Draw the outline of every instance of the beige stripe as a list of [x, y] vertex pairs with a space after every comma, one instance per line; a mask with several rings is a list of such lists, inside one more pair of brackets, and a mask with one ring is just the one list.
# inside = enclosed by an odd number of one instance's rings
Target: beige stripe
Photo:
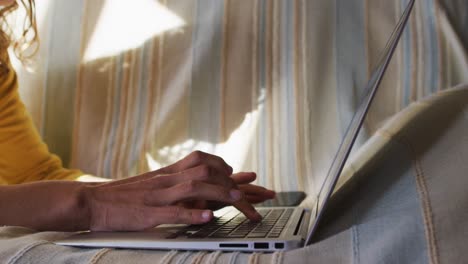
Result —
[[[272, 25], [273, 19], [274, 2], [268, 1], [266, 4], [266, 30], [265, 38], [266, 48], [265, 65], [265, 76], [266, 74], [265, 83], [265, 108], [267, 116], [267, 126], [272, 127], [272, 115], [271, 117], [272, 109], [272, 104], [271, 100], [273, 80], [272, 72], [273, 47], [272, 43], [273, 33], [273, 29]], [[262, 135], [266, 138], [266, 157], [262, 157], [267, 161], [266, 163], [266, 169], [265, 173], [267, 178], [266, 187], [271, 188], [275, 187], [273, 183], [274, 176], [272, 172], [272, 166], [273, 162], [272, 157], [270, 153], [272, 153], [271, 147], [272, 147], [272, 129], [267, 129], [266, 135]]]
[[[312, 145], [311, 138], [307, 132], [308, 130], [309, 120], [311, 120], [311, 103], [309, 100], [308, 91], [312, 91], [309, 87], [308, 80], [308, 73], [307, 60], [308, 56], [307, 47], [307, 32], [308, 28], [307, 19], [307, 0], [302, 0], [302, 12], [301, 16], [302, 20], [302, 46], [301, 51], [303, 76], [301, 77], [303, 78], [302, 82], [304, 90], [304, 108], [303, 112], [305, 113], [303, 126], [305, 139], [304, 153], [305, 171], [310, 173], [312, 170], [312, 164], [308, 161], [312, 161], [311, 153], [308, 148]], [[312, 177], [307, 177], [304, 174], [305, 180], [304, 178], [305, 183], [304, 187], [309, 186], [310, 182], [309, 179]]]
[[272, 184], [275, 188], [275, 190], [282, 190], [283, 187], [280, 180], [281, 163], [279, 156], [280, 151], [279, 140], [280, 135], [279, 131], [281, 123], [278, 121], [280, 117], [280, 105], [277, 101], [279, 100], [278, 95], [281, 88], [280, 85], [280, 37], [280, 26], [279, 24], [282, 18], [280, 14], [280, 3], [276, 1], [273, 1], [273, 17], [272, 24], [273, 28], [272, 41], [273, 42], [272, 49], [272, 84], [271, 97], [269, 99], [271, 103], [271, 110], [270, 114], [271, 118], [270, 129], [272, 131], [271, 146], [274, 152], [269, 152], [272, 162], [269, 166], [273, 168], [271, 175]]
[[170, 263], [173, 259], [178, 253], [178, 251], [176, 250], [171, 250], [171, 251], [165, 254], [163, 258], [158, 262], [161, 264], [166, 264]]
[[[164, 34], [160, 36], [159, 45], [158, 49], [159, 48], [158, 52], [159, 54], [158, 63], [158, 67], [160, 75], [158, 77], [156, 85], [156, 91], [154, 99], [155, 99], [154, 104], [154, 109], [152, 113], [153, 117], [150, 122], [150, 138], [147, 140], [150, 142], [155, 142], [151, 139], [153, 138], [157, 138], [156, 130], [157, 118], [160, 114], [160, 104], [162, 97], [163, 81], [164, 75], [163, 77], [164, 62], [163, 64], [164, 58], [165, 38], [165, 34]], [[152, 150], [152, 146], [150, 149]]]
[[143, 117], [142, 132], [141, 138], [142, 142], [138, 160], [138, 174], [146, 170], [147, 170], [147, 163], [145, 157], [147, 156], [145, 155], [147, 148], [146, 144], [147, 140], [146, 140], [148, 132], [148, 124], [149, 120], [147, 119], [151, 116], [152, 94], [152, 84], [154, 81], [155, 76], [154, 71], [155, 66], [154, 65], [154, 57], [158, 54], [153, 52], [154, 48], [155, 39], [153, 38], [149, 43], [148, 53], [148, 57], [151, 58], [149, 65], [145, 65], [146, 69], [142, 69], [148, 72], [148, 80], [145, 87], [146, 93], [145, 99], [147, 100], [146, 105], [147, 109], [143, 114], [142, 112]]
[[[118, 152], [115, 154], [117, 158], [115, 166], [117, 169], [116, 174], [119, 179], [127, 176], [125, 171], [122, 170], [122, 164], [127, 163], [124, 159], [124, 153], [126, 152], [128, 133], [128, 128], [129, 116], [132, 112], [131, 105], [132, 99], [133, 99], [131, 95], [132, 87], [133, 66], [134, 60], [134, 51], [130, 51], [125, 54], [125, 63], [123, 68], [124, 72], [124, 79], [121, 96], [126, 98], [121, 98], [124, 103], [122, 106], [123, 111], [120, 116], [121, 118], [119, 125], [120, 138], [117, 138], [116, 143], [119, 145]], [[116, 150], [116, 148], [113, 149]]]
[[146, 139], [147, 152], [153, 154], [155, 159], [165, 166], [165, 162], [170, 161], [167, 157], [159, 157], [158, 149], [177, 145], [189, 139], [190, 133], [189, 127], [190, 121], [188, 117], [190, 112], [190, 91], [192, 75], [192, 56], [193, 49], [192, 45], [193, 29], [197, 24], [192, 22], [196, 1], [191, 1], [184, 5], [176, 4], [168, 7], [179, 14], [187, 24], [177, 32], [173, 31], [160, 36], [158, 49], [159, 55], [157, 64], [159, 69], [159, 75], [155, 82], [153, 89], [154, 95], [153, 109], [150, 114], [152, 118], [150, 119], [148, 133]]
[[[256, 59], [253, 55], [252, 44], [253, 36], [254, 17], [251, 12], [255, 9], [255, 1], [250, 1], [242, 4], [238, 1], [229, 1], [225, 7], [224, 22], [224, 41], [222, 49], [222, 64], [221, 80], [222, 112], [221, 121], [223, 130], [220, 139], [223, 141], [227, 140], [230, 134], [237, 129], [245, 118], [247, 113], [249, 113], [253, 110], [252, 103], [255, 99], [251, 97], [255, 88], [253, 88], [253, 75], [252, 70], [255, 64], [248, 64]], [[249, 159], [243, 167], [250, 167], [253, 160]]]
[[[140, 101], [139, 92], [143, 93], [143, 89], [144, 88], [140, 89], [140, 84], [142, 87], [144, 81], [141, 77], [141, 73], [148, 70], [144, 67], [147, 65], [142, 65], [142, 56], [144, 56], [144, 44], [142, 44], [140, 48], [136, 50], [135, 63], [135, 70], [133, 86], [133, 98], [132, 103], [131, 114], [129, 118], [130, 122], [129, 133], [129, 140], [135, 139], [135, 142], [130, 141], [126, 154], [125, 161], [125, 170], [123, 171], [133, 174], [140, 171], [134, 171], [138, 168], [137, 164], [130, 164], [131, 168], [128, 168], [129, 163], [129, 159], [133, 158], [131, 155], [134, 148], [141, 146], [144, 131], [135, 129], [134, 128], [142, 126], [142, 124], [137, 123], [137, 119], [134, 118], [134, 114], [138, 112], [141, 102]], [[140, 156], [137, 160], [141, 160], [145, 156]], [[140, 135], [136, 133], [139, 131]], [[144, 115], [144, 112], [140, 114]]]
[[[157, 117], [160, 116], [160, 111], [161, 105], [160, 107], [162, 97], [163, 81], [164, 76], [163, 75], [163, 62], [165, 58], [164, 54], [165, 42], [165, 34], [162, 34], [160, 38], [159, 44], [159, 48], [158, 53], [159, 53], [158, 64], [159, 75], [157, 81], [155, 97], [154, 110], [149, 114], [154, 118], [150, 119], [150, 132], [148, 140], [151, 145], [151, 142], [155, 142], [155, 140], [158, 136], [156, 133]], [[152, 146], [150, 149], [152, 150]]]
[[[154, 89], [156, 89], [155, 93], [153, 94], [153, 98], [154, 102], [152, 106], [152, 111], [149, 112], [149, 122], [148, 120], [149, 125], [148, 138], [146, 138], [148, 145], [148, 151], [153, 150], [153, 146], [157, 141], [158, 136], [156, 133], [156, 127], [158, 118], [160, 115], [160, 104], [162, 95], [163, 71], [164, 50], [165, 44], [165, 33], [161, 34], [157, 48], [158, 48], [157, 67], [158, 74], [155, 84]], [[163, 1], [163, 4], [166, 5], [167, 1]]]
[[16, 253], [8, 262], [8, 264], [12, 264], [15, 263], [28, 252], [32, 249], [41, 245], [49, 244], [52, 242], [40, 240], [42, 241], [37, 241], [33, 243], [28, 245]]
[[238, 257], [240, 254], [240, 252], [232, 252], [234, 253], [230, 253], [232, 254], [230, 255], [228, 263], [231, 264], [237, 263], [236, 262], [236, 261]]
[[199, 251], [193, 258], [191, 263], [193, 264], [197, 264], [204, 263], [202, 262], [204, 257], [205, 257], [206, 254], [207, 256], [207, 252], [203, 251]]
[[304, 123], [303, 111], [304, 107], [302, 98], [304, 98], [303, 92], [305, 87], [303, 85], [302, 80], [303, 80], [301, 75], [303, 70], [301, 61], [306, 59], [301, 57], [303, 40], [301, 39], [303, 30], [301, 27], [304, 25], [304, 19], [302, 11], [304, 2], [300, 0], [296, 0], [294, 3], [294, 26], [295, 30], [294, 35], [294, 46], [295, 44], [294, 53], [294, 81], [295, 99], [296, 103], [295, 108], [295, 125], [297, 133], [296, 140], [296, 168], [296, 172], [295, 174], [298, 182], [298, 186], [302, 191], [305, 185], [304, 180], [304, 172], [303, 167], [304, 159], [299, 157], [304, 157], [304, 135], [302, 127]]
[[111, 249], [107, 248], [103, 249], [102, 249], [97, 252], [90, 261], [89, 264], [94, 264], [98, 263], [99, 260], [107, 253], [111, 251]]
[[216, 252], [212, 252], [209, 256], [208, 261], [207, 259], [206, 263], [211, 264], [215, 264], [220, 255], [221, 255], [222, 251], [214, 251]]
[[[126, 159], [125, 166], [128, 168], [129, 164], [128, 160], [134, 158], [131, 156], [134, 149], [136, 154], [138, 150], [134, 148], [142, 147], [143, 135], [144, 131], [139, 129], [133, 129], [138, 127], [139, 128], [144, 125], [140, 123], [137, 123], [137, 119], [135, 117], [135, 113], [140, 114], [138, 113], [141, 103], [139, 93], [143, 93], [143, 89], [144, 81], [141, 74], [143, 71], [147, 71], [146, 65], [141, 64], [145, 61], [142, 58], [145, 54], [144, 44], [142, 44], [141, 48], [138, 49], [137, 55], [135, 61], [135, 65], [136, 73], [134, 76], [133, 95], [134, 93], [132, 110], [130, 118], [129, 139], [135, 139], [135, 142], [130, 141], [129, 147], [126, 155]], [[125, 170], [131, 174], [139, 172], [138, 167], [138, 163], [136, 160], [134, 164], [130, 164], [131, 167]], [[135, 157], [139, 160], [143, 159], [144, 155], [139, 157]], [[140, 115], [148, 114], [144, 110]]]
[[120, 150], [117, 167], [120, 179], [129, 175], [126, 175], [128, 171], [127, 166], [127, 155], [130, 135], [129, 134], [129, 130], [132, 118], [130, 117], [134, 111], [133, 104], [134, 100], [133, 93], [134, 88], [133, 83], [135, 75], [135, 71], [134, 68], [136, 59], [135, 52], [136, 51], [132, 50], [128, 52], [130, 58], [127, 65], [124, 65], [124, 69], [128, 72], [128, 80], [127, 87], [125, 87], [125, 95], [127, 103], [125, 111], [124, 120], [122, 127], [122, 140], [118, 141], [120, 146]]
[[120, 177], [126, 177], [129, 171], [128, 164], [129, 153], [132, 146], [129, 141], [131, 138], [131, 128], [133, 124], [133, 114], [135, 110], [134, 104], [135, 106], [136, 97], [135, 99], [136, 94], [138, 77], [137, 73], [139, 72], [137, 67], [138, 63], [137, 49], [134, 49], [128, 52], [130, 57], [129, 62], [127, 67], [129, 76], [128, 85], [126, 89], [126, 95], [127, 105], [124, 117], [124, 121], [122, 129], [122, 137], [121, 141], [117, 141], [122, 145], [119, 155], [118, 169], [118, 173], [120, 173]]
[[230, 41], [231, 41], [228, 33], [229, 29], [229, 22], [230, 18], [229, 11], [229, 7], [231, 2], [229, 0], [225, 0], [224, 4], [223, 29], [223, 39], [221, 55], [220, 83], [220, 88], [219, 92], [220, 100], [219, 126], [219, 133], [220, 133], [219, 137], [222, 139], [227, 138], [226, 123], [225, 119], [226, 111], [226, 102], [225, 97], [227, 82], [227, 65], [229, 48]]
[[[154, 127], [156, 123], [155, 118], [157, 115], [162, 80], [162, 76], [163, 46], [165, 33], [161, 33], [158, 37], [153, 38], [151, 47], [150, 58], [152, 59], [149, 68], [150, 75], [148, 81], [147, 108], [143, 130], [143, 142], [140, 154], [139, 173], [148, 170], [148, 163], [146, 159], [146, 153], [151, 151], [152, 145], [154, 142]], [[167, 0], [161, 1], [161, 5], [167, 6]]]
[[[258, 14], [259, 0], [253, 0], [252, 16], [253, 20], [252, 27], [252, 58], [251, 63], [252, 67], [251, 71], [252, 79], [252, 94], [251, 109], [259, 110], [259, 102], [258, 104], [259, 95], [258, 93], [259, 83], [258, 58], [258, 49], [259, 19]], [[252, 153], [252, 171], [258, 171], [259, 165], [259, 158], [258, 145], [259, 141], [257, 140], [251, 145]], [[257, 128], [261, 125], [258, 124], [254, 124], [258, 127]], [[259, 129], [257, 129], [257, 136], [259, 132]], [[262, 113], [258, 112], [258, 116]]]
[[149, 137], [150, 133], [150, 126], [152, 119], [152, 114], [154, 113], [155, 95], [155, 89], [158, 78], [159, 80], [160, 73], [159, 62], [161, 54], [160, 51], [160, 39], [163, 35], [158, 38], [154, 38], [151, 42], [151, 62], [148, 70], [149, 72], [148, 88], [147, 101], [148, 99], [147, 106], [148, 110], [146, 111], [145, 116], [143, 139], [144, 140], [142, 149], [141, 150], [141, 154], [140, 171], [141, 171], [148, 167], [145, 157], [146, 152], [150, 149], [150, 143], [151, 141]]
[[[81, 63], [78, 67], [77, 74], [77, 80], [75, 94], [75, 106], [73, 116], [73, 124], [71, 148], [71, 152], [70, 163], [72, 167], [76, 164], [77, 150], [79, 137], [80, 125], [80, 120], [81, 106], [82, 102], [81, 100], [83, 83], [82, 82], [84, 67]], [[79, 58], [81, 59], [84, 57], [85, 43], [85, 38], [81, 37]], [[86, 19], [81, 18], [81, 27], [83, 35], [85, 32]], [[87, 12], [88, 5], [87, 1], [83, 1], [83, 13]]]
[[83, 86], [81, 81], [83, 73], [83, 66], [78, 66], [77, 79], [75, 96], [75, 100], [74, 104], [75, 104], [73, 116], [73, 127], [71, 139], [72, 140], [71, 144], [71, 148], [70, 167], [74, 167], [76, 163], [78, 142], [79, 138], [80, 124], [81, 103], [82, 90], [82, 86]]
[[110, 68], [108, 74], [109, 79], [107, 83], [107, 89], [106, 106], [104, 124], [101, 137], [98, 151], [98, 155], [97, 174], [100, 175], [104, 175], [104, 165], [105, 159], [107, 152], [107, 140], [110, 133], [111, 125], [113, 110], [113, 99], [115, 95], [114, 93], [115, 89], [115, 72], [116, 58], [112, 56], [109, 60], [110, 64]]
[[122, 69], [122, 79], [120, 93], [120, 109], [118, 119], [118, 125], [115, 132], [115, 141], [113, 147], [113, 153], [111, 153], [112, 171], [111, 169], [112, 178], [117, 179], [121, 179], [121, 172], [119, 171], [120, 155], [123, 145], [121, 143], [123, 139], [125, 131], [125, 121], [127, 114], [128, 110], [127, 106], [128, 102], [128, 99], [126, 95], [129, 85], [130, 74], [128, 70], [123, 66], [128, 65], [132, 54], [128, 53], [123, 54], [124, 59], [123, 65], [121, 65]]
[[79, 134], [80, 128], [80, 124], [82, 97], [82, 90], [83, 66], [79, 66], [77, 74], [77, 80], [75, 96], [75, 104], [73, 116], [73, 124], [72, 137], [71, 148], [70, 167], [74, 167], [76, 163], [76, 159], [78, 155], [77, 151], [78, 147]]
[[252, 253], [249, 257], [248, 262], [250, 264], [255, 264], [259, 263], [259, 261], [261, 253], [256, 252]]
[[271, 263], [276, 264], [278, 264], [283, 262], [284, 252], [285, 251], [277, 251], [272, 255], [271, 262]]

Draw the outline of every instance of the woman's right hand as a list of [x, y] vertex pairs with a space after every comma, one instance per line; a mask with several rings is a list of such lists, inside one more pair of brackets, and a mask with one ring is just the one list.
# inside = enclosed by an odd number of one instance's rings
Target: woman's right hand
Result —
[[72, 181], [41, 181], [15, 185], [0, 186], [0, 219], [0, 225], [23, 226], [42, 231], [78, 231], [83, 230], [106, 231], [133, 231], [151, 228], [161, 224], [201, 224], [210, 221], [213, 215], [211, 210], [217, 208], [209, 204], [233, 205], [251, 220], [261, 220], [260, 216], [249, 202], [271, 198], [271, 193], [262, 187], [254, 188], [248, 184], [253, 180], [255, 175], [251, 173], [232, 174], [232, 169], [219, 157], [200, 152], [194, 152], [181, 160], [162, 169], [126, 179], [103, 183], [87, 183]]
[[102, 231], [123, 230], [128, 231], [141, 230], [154, 227], [161, 224], [202, 224], [210, 221], [213, 216], [212, 210], [188, 208], [179, 205], [184, 202], [201, 201], [212, 201], [233, 205], [250, 219], [258, 221], [261, 217], [246, 199], [231, 177], [232, 169], [219, 157], [201, 152], [194, 152], [178, 162], [160, 170], [122, 180], [95, 185], [87, 186], [83, 192], [89, 220], [89, 229], [95, 231]]

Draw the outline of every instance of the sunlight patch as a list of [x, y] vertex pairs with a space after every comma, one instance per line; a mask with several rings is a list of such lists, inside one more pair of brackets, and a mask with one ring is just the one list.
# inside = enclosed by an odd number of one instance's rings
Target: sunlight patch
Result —
[[198, 150], [220, 156], [229, 164], [233, 167], [234, 171], [238, 171], [243, 168], [246, 160], [249, 148], [256, 134], [259, 116], [259, 109], [247, 114], [241, 125], [234, 131], [226, 141], [218, 144], [190, 139], [176, 145], [164, 147], [160, 149], [153, 155], [146, 153], [147, 162], [150, 170], [156, 170], [162, 167], [173, 163], [189, 154], [193, 151]]
[[161, 4], [154, 0], [112, 1], [106, 0], [101, 14], [84, 56], [84, 61], [91, 61], [99, 58], [112, 56], [127, 50], [133, 49], [139, 47], [147, 40], [166, 31], [180, 28], [185, 25], [185, 21]]

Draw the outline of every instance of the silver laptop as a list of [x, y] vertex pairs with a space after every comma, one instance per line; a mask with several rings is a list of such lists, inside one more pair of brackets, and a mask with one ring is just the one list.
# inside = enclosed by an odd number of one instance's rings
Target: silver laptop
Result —
[[368, 83], [359, 106], [347, 130], [333, 161], [326, 178], [319, 192], [314, 206], [311, 210], [298, 207], [265, 207], [257, 209], [263, 217], [262, 222], [251, 222], [241, 213], [231, 206], [215, 212], [215, 218], [209, 223], [202, 225], [162, 225], [147, 231], [137, 232], [82, 232], [56, 242], [61, 245], [84, 247], [97, 247], [155, 249], [209, 250], [246, 251], [265, 251], [288, 250], [309, 245], [323, 213], [327, 202], [333, 191], [354, 143], [361, 128], [365, 117], [395, 50], [414, 5], [415, 0], [410, 0], [386, 46], [380, 61], [374, 70]]

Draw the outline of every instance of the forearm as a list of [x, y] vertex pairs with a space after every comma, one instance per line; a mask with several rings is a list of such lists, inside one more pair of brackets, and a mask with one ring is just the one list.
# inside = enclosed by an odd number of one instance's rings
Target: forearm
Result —
[[38, 230], [70, 231], [85, 230], [89, 229], [89, 216], [85, 196], [86, 185], [80, 182], [66, 181], [45, 181], [18, 185], [6, 186], [0, 186], [0, 225], [22, 226]]

